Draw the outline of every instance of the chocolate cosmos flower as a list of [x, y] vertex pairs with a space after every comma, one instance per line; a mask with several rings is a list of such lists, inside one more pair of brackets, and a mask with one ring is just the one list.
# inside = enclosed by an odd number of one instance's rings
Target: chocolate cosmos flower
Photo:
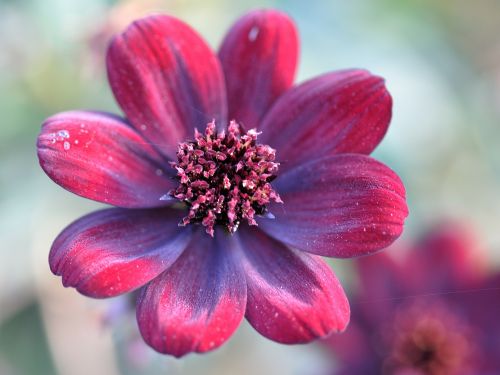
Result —
[[97, 298], [110, 297], [141, 288], [137, 304], [137, 320], [144, 340], [158, 351], [178, 356], [215, 349], [230, 337], [245, 316], [259, 333], [279, 343], [304, 343], [345, 328], [349, 319], [349, 305], [341, 286], [326, 263], [318, 255], [344, 258], [368, 254], [388, 246], [400, 235], [407, 212], [404, 187], [395, 172], [367, 156], [385, 135], [391, 116], [391, 99], [382, 79], [360, 69], [329, 73], [292, 88], [299, 47], [294, 23], [283, 13], [270, 10], [249, 13], [234, 25], [223, 42], [217, 57], [196, 32], [178, 19], [160, 14], [139, 20], [112, 40], [106, 57], [110, 86], [126, 118], [98, 112], [76, 111], [57, 114], [44, 122], [38, 141], [38, 154], [42, 168], [59, 186], [84, 197], [117, 206], [87, 215], [70, 225], [56, 238], [50, 253], [50, 268], [63, 279], [63, 285], [74, 287], [82, 294]]
[[348, 330], [342, 335], [324, 341], [338, 358], [340, 365], [334, 374], [345, 375], [495, 375], [500, 367], [500, 326], [498, 319], [500, 312], [500, 273], [490, 275], [484, 266], [481, 253], [468, 228], [461, 224], [440, 224], [429, 233], [404, 256], [398, 251], [398, 259], [385, 253], [358, 260], [361, 287], [358, 296], [352, 300], [352, 318]]

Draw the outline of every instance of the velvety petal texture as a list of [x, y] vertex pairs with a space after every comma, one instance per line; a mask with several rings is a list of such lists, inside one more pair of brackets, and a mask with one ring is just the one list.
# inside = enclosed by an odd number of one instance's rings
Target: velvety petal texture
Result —
[[137, 20], [110, 42], [106, 58], [109, 84], [125, 117], [96, 112], [77, 111], [61, 113], [46, 120], [38, 138], [38, 154], [41, 167], [59, 186], [84, 197], [117, 206], [84, 216], [67, 227], [54, 241], [48, 258], [52, 272], [62, 277], [63, 285], [95, 298], [113, 297], [140, 288], [136, 309], [138, 327], [145, 342], [158, 352], [180, 357], [192, 352], [203, 353], [217, 348], [227, 341], [245, 317], [261, 335], [283, 344], [305, 343], [345, 330], [350, 318], [350, 307], [344, 291], [328, 264], [317, 255], [345, 258], [369, 254], [390, 245], [401, 233], [408, 212], [403, 184], [391, 169], [365, 155], [373, 151], [385, 134], [391, 117], [392, 101], [383, 79], [361, 69], [329, 73], [293, 87], [299, 48], [296, 26], [285, 13], [274, 10], [255, 10], [240, 18], [230, 29], [217, 56], [195, 30], [181, 21], [168, 15], [153, 15]]
[[202, 38], [189, 26], [176, 18], [165, 15], [154, 15], [136, 21], [123, 33], [116, 36], [108, 49], [107, 60], [108, 75], [111, 87], [117, 100], [127, 117], [138, 131], [166, 155], [173, 157], [178, 143], [192, 137], [195, 128], [202, 130], [208, 122], [215, 119], [217, 123], [226, 123], [226, 100], [224, 79], [218, 59]]
[[244, 316], [246, 300], [245, 278], [241, 268], [234, 258], [233, 239], [221, 231], [216, 234], [214, 240], [199, 229], [197, 235], [174, 265], [144, 288], [139, 297], [137, 307], [137, 319], [141, 333], [145, 341], [157, 351], [179, 357], [191, 352], [205, 352], [219, 347], [233, 334]]
[[78, 195], [101, 202], [122, 207], [143, 208], [165, 205], [159, 198], [174, 187], [173, 182], [167, 174], [171, 173], [171, 169], [161, 155], [132, 128], [118, 117], [105, 113], [78, 111], [60, 113], [47, 119], [43, 125], [37, 141], [37, 149], [40, 165], [50, 178], [64, 188]]
[[275, 186], [285, 204], [270, 204], [270, 210], [275, 216], [275, 220], [263, 219], [259, 220], [259, 226], [270, 235], [290, 246], [319, 255], [334, 257], [346, 258], [368, 254], [388, 246], [402, 233], [404, 220], [408, 213], [405, 197], [405, 189], [399, 177], [386, 166], [368, 156], [356, 154], [342, 154], [313, 161], [302, 165], [278, 177]]
[[79, 219], [66, 228], [55, 240], [50, 252], [49, 261], [52, 272], [62, 277], [63, 283], [66, 287], [74, 287], [82, 294], [97, 298], [112, 297], [136, 289], [151, 280], [171, 265], [179, 256], [187, 245], [191, 236], [192, 228], [177, 228], [181, 213], [168, 208], [144, 210], [133, 210], [113, 208], [94, 212]]
[[280, 97], [270, 111], [264, 118], [259, 128], [262, 134], [259, 138], [260, 141], [277, 149], [277, 158], [282, 164], [280, 168], [281, 173], [305, 161], [335, 154], [346, 153], [357, 153], [368, 154], [372, 152], [386, 133], [392, 115], [392, 99], [385, 86], [383, 79], [364, 70], [349, 70], [330, 73], [309, 80], [290, 90]]
[[278, 342], [288, 344], [304, 343], [345, 329], [349, 320], [349, 304], [341, 286], [328, 265], [319, 257], [302, 252], [289, 249], [258, 229], [245, 227], [239, 230], [240, 245], [244, 255], [243, 261], [247, 282], [248, 301], [246, 311], [246, 318], [257, 331], [266, 337]]
[[219, 57], [225, 74], [229, 109], [229, 119], [238, 121], [247, 129], [257, 127], [261, 119], [277, 98], [293, 84], [298, 58], [298, 37], [294, 23], [286, 14], [275, 10], [256, 10], [245, 15], [232, 26], [222, 44], [219, 53]]

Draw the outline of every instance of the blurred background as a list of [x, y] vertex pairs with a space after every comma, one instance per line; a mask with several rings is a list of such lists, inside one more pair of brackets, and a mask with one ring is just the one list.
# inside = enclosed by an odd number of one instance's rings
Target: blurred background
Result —
[[[286, 11], [296, 20], [301, 38], [301, 58], [298, 81], [332, 70], [354, 67], [365, 68], [386, 78], [388, 87], [394, 98], [393, 120], [389, 132], [374, 155], [398, 172], [407, 187], [410, 212], [402, 242], [411, 241], [423, 230], [446, 218], [464, 220], [474, 227], [492, 267], [500, 267], [500, 198], [500, 2], [496, 0], [421, 0], [417, 1], [377, 0], [271, 1], [223, 0], [0, 0], [0, 375], [36, 374], [236, 374], [319, 374], [330, 365], [330, 359], [315, 345], [289, 347], [276, 344], [261, 337], [245, 323], [225, 346], [205, 356], [191, 355], [181, 360], [159, 355], [141, 343], [127, 299], [95, 301], [63, 288], [60, 281], [49, 270], [47, 256], [52, 240], [68, 223], [100, 206], [65, 191], [49, 180], [38, 166], [34, 144], [41, 122], [50, 115], [63, 110], [83, 108], [119, 112], [107, 84], [104, 67], [104, 52], [111, 35], [121, 30], [133, 19], [154, 11], [176, 15], [193, 26], [216, 48], [232, 22], [247, 10], [259, 7], [275, 7]], [[331, 263], [349, 292], [352, 283], [351, 261], [339, 260]]]

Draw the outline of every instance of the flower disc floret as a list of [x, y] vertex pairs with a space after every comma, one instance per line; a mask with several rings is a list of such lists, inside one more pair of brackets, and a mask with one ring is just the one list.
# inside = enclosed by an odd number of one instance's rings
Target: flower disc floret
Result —
[[208, 123], [204, 135], [195, 129], [194, 141], [183, 142], [179, 144], [177, 154], [178, 161], [170, 164], [177, 170], [178, 187], [170, 191], [171, 196], [187, 204], [189, 211], [187, 216], [183, 218], [180, 224], [184, 226], [190, 223], [202, 223], [209, 235], [214, 236], [214, 227], [217, 223], [223, 226], [231, 233], [235, 232], [243, 219], [250, 225], [256, 225], [255, 216], [268, 214], [266, 206], [270, 201], [283, 202], [270, 183], [276, 177], [279, 165], [275, 160], [275, 150], [267, 145], [257, 144], [258, 133], [255, 128], [243, 133], [240, 125], [235, 120], [229, 123], [227, 135], [225, 131], [217, 132], [215, 122]]
[[470, 327], [444, 305], [438, 304], [417, 304], [399, 312], [396, 316], [390, 355], [385, 365], [391, 371], [397, 372], [406, 369], [417, 370], [430, 375], [436, 375], [457, 374], [459, 370], [464, 368], [468, 360], [472, 357], [471, 334]]

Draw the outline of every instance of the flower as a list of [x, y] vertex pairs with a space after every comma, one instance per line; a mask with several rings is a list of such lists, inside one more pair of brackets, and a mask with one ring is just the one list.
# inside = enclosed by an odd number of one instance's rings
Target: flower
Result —
[[500, 326], [498, 319], [500, 308], [498, 301], [500, 289], [500, 273], [489, 273], [484, 265], [482, 254], [469, 228], [463, 224], [447, 222], [438, 225], [425, 235], [423, 239], [402, 256], [401, 249], [394, 253], [390, 251], [357, 261], [359, 267], [360, 285], [357, 297], [352, 299], [352, 316], [349, 328], [343, 335], [326, 340], [327, 347], [336, 355], [340, 365], [333, 373], [351, 375], [405, 374], [424, 375], [494, 375], [500, 367]]
[[63, 284], [93, 298], [113, 297], [142, 287], [137, 303], [137, 321], [144, 340], [159, 352], [180, 356], [190, 352], [205, 352], [220, 346], [234, 333], [244, 316], [257, 331], [269, 339], [285, 344], [304, 343], [344, 329], [349, 321], [349, 305], [343, 289], [327, 264], [318, 255], [345, 258], [372, 253], [389, 245], [400, 235], [407, 212], [404, 188], [398, 176], [387, 167], [367, 156], [382, 139], [390, 122], [392, 101], [382, 79], [360, 69], [329, 73], [292, 87], [297, 62], [298, 44], [294, 23], [283, 13], [272, 10], [258, 10], [243, 16], [231, 29], [216, 56], [196, 32], [181, 21], [168, 15], [155, 15], [138, 20], [113, 39], [106, 54], [110, 86], [126, 118], [98, 112], [78, 111], [60, 113], [44, 121], [38, 140], [38, 156], [43, 170], [57, 183], [75, 194], [118, 207], [92, 213], [71, 224], [55, 239], [49, 258], [51, 270], [62, 277]]

